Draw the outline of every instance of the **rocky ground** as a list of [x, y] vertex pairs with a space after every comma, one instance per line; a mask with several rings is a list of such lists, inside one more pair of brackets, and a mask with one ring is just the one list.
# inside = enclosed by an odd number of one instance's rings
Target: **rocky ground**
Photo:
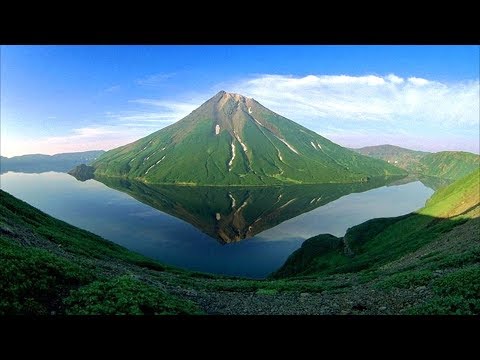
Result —
[[179, 290], [178, 295], [182, 294], [200, 305], [208, 314], [229, 315], [348, 315], [352, 314], [379, 315], [401, 314], [407, 308], [418, 302], [420, 297], [425, 298], [431, 296], [425, 286], [411, 290], [397, 289], [389, 293], [362, 286], [351, 288], [348, 292], [328, 293], [283, 293], [272, 295], [266, 295], [243, 292], [203, 292]]

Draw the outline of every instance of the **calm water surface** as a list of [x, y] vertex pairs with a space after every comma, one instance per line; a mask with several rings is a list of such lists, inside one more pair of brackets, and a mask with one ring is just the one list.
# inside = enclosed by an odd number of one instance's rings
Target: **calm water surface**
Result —
[[38, 174], [29, 174], [9, 172], [0, 176], [0, 188], [55, 217], [108, 239], [135, 251], [168, 264], [199, 271], [260, 278], [276, 270], [305, 239], [321, 233], [330, 233], [337, 236], [343, 236], [348, 228], [372, 218], [403, 215], [423, 206], [434, 191], [418, 181], [400, 185], [380, 186], [374, 189], [337, 186], [266, 188], [258, 190], [236, 190], [215, 189], [209, 190], [168, 187], [154, 187], [127, 182], [117, 183], [104, 183], [94, 180], [82, 182], [65, 173], [50, 172]]

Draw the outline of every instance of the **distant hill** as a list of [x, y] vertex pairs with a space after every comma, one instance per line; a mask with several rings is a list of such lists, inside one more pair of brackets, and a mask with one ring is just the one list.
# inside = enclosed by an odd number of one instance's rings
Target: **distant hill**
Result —
[[425, 155], [421, 160], [418, 172], [425, 175], [451, 179], [459, 179], [470, 173], [474, 170], [480, 168], [480, 156], [472, 153], [457, 151], [446, 151]]
[[34, 154], [25, 155], [8, 158], [2, 156], [0, 160], [0, 174], [9, 171], [32, 173], [44, 172], [49, 171], [66, 172], [78, 165], [83, 164], [88, 164], [97, 159], [97, 158], [106, 151], [100, 150], [96, 150], [92, 151], [67, 153], [62, 153], [54, 155]]
[[386, 161], [407, 171], [412, 174], [416, 174], [453, 180], [459, 179], [480, 167], [480, 156], [472, 153], [459, 151], [447, 151], [432, 153], [412, 150], [392, 145], [380, 145], [378, 146], [371, 146], [353, 150], [361, 154]]
[[403, 170], [383, 161], [360, 155], [336, 144], [314, 132], [266, 108], [255, 100], [241, 95], [221, 91], [184, 118], [169, 126], [130, 144], [108, 151], [92, 164], [96, 175], [101, 176], [121, 177], [139, 180], [146, 183], [196, 185], [266, 185], [332, 183], [341, 183], [366, 181], [369, 177], [406, 174]]

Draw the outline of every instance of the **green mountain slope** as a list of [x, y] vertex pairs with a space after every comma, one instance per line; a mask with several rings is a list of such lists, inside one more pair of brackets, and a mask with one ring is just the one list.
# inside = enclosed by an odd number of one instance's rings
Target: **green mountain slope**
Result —
[[430, 153], [427, 152], [416, 151], [392, 145], [385, 144], [387, 145], [369, 146], [352, 150], [363, 155], [383, 160], [395, 165], [396, 166], [404, 169], [410, 172], [416, 169], [422, 157]]
[[274, 278], [309, 276], [327, 276], [337, 274], [354, 274], [361, 281], [379, 289], [397, 291], [404, 288], [417, 289], [425, 292], [427, 302], [409, 310], [412, 313], [445, 313], [476, 314], [480, 313], [480, 245], [480, 170], [476, 170], [469, 175], [436, 192], [423, 208], [416, 212], [404, 216], [392, 218], [374, 219], [349, 229], [343, 238], [337, 238], [331, 235], [325, 234], [306, 240], [300, 249], [293, 253], [279, 270], [273, 274]]
[[386, 161], [407, 171], [412, 174], [414, 174], [453, 180], [460, 179], [480, 167], [480, 156], [472, 153], [457, 151], [446, 151], [435, 153], [431, 153], [411, 150], [391, 145], [380, 145], [378, 146], [371, 146], [353, 150], [361, 154]]
[[432, 176], [450, 179], [459, 179], [472, 172], [480, 167], [480, 156], [472, 153], [456, 151], [445, 151], [426, 155], [421, 159], [419, 169], [416, 171], [427, 176]]
[[335, 144], [314, 132], [267, 109], [253, 99], [221, 91], [183, 119], [171, 125], [133, 143], [108, 151], [93, 163], [96, 175], [133, 178], [148, 183], [204, 185], [261, 185], [311, 183], [350, 182], [366, 180], [368, 177], [404, 174], [404, 171], [382, 161], [363, 156]]
[[100, 150], [94, 150], [96, 151], [91, 151], [68, 153], [62, 153], [53, 155], [33, 154], [17, 156], [9, 158], [2, 156], [0, 160], [0, 174], [8, 171], [25, 172], [40, 172], [51, 171], [66, 172], [74, 167], [83, 163], [88, 164], [96, 159], [106, 151]]

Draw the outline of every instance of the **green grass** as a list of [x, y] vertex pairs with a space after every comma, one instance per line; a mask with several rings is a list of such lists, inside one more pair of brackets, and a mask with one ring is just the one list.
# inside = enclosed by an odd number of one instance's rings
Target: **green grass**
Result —
[[203, 314], [196, 305], [189, 301], [180, 299], [161, 290], [145, 284], [128, 276], [123, 276], [111, 279], [107, 281], [95, 281], [77, 290], [72, 291], [65, 301], [67, 315], [188, 315]]
[[61, 298], [67, 294], [69, 290], [83, 285], [96, 278], [94, 269], [80, 266], [66, 259], [54, 255], [45, 250], [33, 248], [27, 248], [14, 244], [7, 238], [0, 236], [0, 314], [33, 314], [48, 315], [50, 311], [62, 307]]
[[256, 292], [256, 294], [261, 295], [274, 295], [278, 294], [278, 290], [276, 289], [258, 289]]
[[433, 277], [433, 272], [428, 270], [423, 270], [421, 271], [415, 270], [394, 274], [379, 282], [377, 284], [378, 287], [383, 289], [400, 288], [411, 288], [419, 286], [425, 286], [430, 282]]
[[480, 266], [477, 264], [462, 268], [451, 273], [434, 281], [433, 284], [434, 297], [423, 304], [417, 306], [409, 310], [409, 314], [418, 314], [441, 315], [451, 314], [460, 315], [480, 315]]

